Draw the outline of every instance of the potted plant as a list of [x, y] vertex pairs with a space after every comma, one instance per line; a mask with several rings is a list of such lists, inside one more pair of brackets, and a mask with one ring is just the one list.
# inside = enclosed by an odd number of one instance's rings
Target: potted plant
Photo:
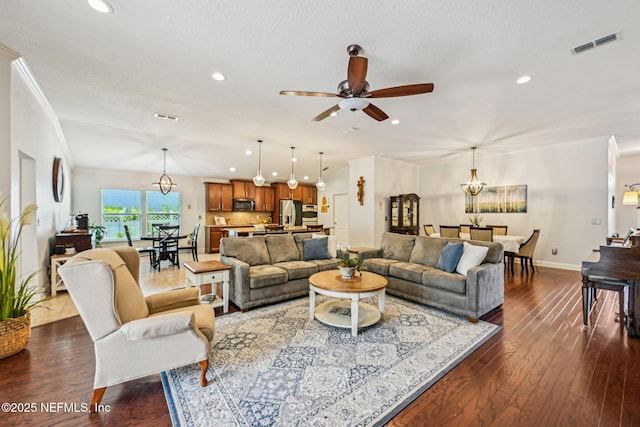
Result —
[[42, 301], [33, 301], [39, 291], [28, 286], [38, 272], [33, 272], [25, 276], [16, 287], [18, 273], [17, 268], [21, 254], [19, 248], [19, 243], [23, 227], [31, 222], [36, 210], [36, 205], [28, 205], [19, 217], [11, 219], [7, 212], [8, 197], [2, 197], [0, 201], [0, 360], [17, 353], [25, 348], [30, 338], [30, 310]]
[[93, 231], [93, 234], [95, 238], [95, 247], [97, 248], [102, 247], [101, 244], [102, 239], [103, 240], [104, 236], [106, 233], [106, 227], [101, 225], [99, 225], [91, 224], [89, 228], [89, 229]]
[[67, 243], [64, 245], [65, 249], [65, 254], [69, 254], [70, 255], [75, 253], [75, 247], [73, 243]]
[[368, 268], [362, 264], [358, 258], [354, 258], [350, 257], [348, 251], [342, 251], [341, 258], [338, 267], [340, 271], [341, 277], [344, 279], [353, 279], [356, 271], [360, 272], [364, 271]]

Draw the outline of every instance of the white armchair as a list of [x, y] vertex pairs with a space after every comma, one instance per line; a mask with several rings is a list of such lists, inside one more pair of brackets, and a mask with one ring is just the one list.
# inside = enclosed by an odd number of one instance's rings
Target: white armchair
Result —
[[94, 342], [96, 365], [91, 410], [95, 411], [104, 394], [106, 387], [166, 370], [198, 362], [201, 368], [200, 383], [203, 387], [207, 385], [206, 373], [209, 364], [208, 359], [215, 330], [214, 312], [212, 306], [199, 304], [198, 288], [188, 288], [165, 292], [144, 297], [139, 286], [139, 255], [136, 249], [131, 247], [120, 247], [109, 249], [94, 249], [78, 253], [58, 270]]

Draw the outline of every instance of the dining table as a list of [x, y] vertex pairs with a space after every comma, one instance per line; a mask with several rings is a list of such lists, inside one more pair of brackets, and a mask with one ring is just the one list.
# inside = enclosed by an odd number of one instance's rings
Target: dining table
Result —
[[[520, 244], [525, 242], [527, 238], [526, 236], [510, 235], [495, 235], [494, 233], [493, 240], [494, 242], [498, 242], [502, 244], [505, 252], [509, 252], [518, 253]], [[471, 240], [470, 233], [460, 233], [458, 237], [462, 240]], [[433, 233], [428, 237], [440, 237], [440, 233]]]
[[[177, 256], [172, 258], [167, 255], [169, 255], [166, 250], [166, 245], [163, 244], [163, 240], [167, 238], [167, 235], [162, 235], [154, 234], [156, 235], [141, 236], [140, 239], [147, 241], [152, 241], [154, 242], [153, 246], [156, 247], [156, 246], [161, 247], [159, 256], [156, 260], [156, 264], [153, 265], [153, 268], [159, 268], [161, 260], [169, 260], [173, 265], [177, 265], [179, 261]], [[190, 236], [186, 234], [182, 234], [175, 236], [171, 236], [171, 239], [175, 239], [179, 240], [188, 238]], [[157, 241], [158, 245], [155, 244]]]

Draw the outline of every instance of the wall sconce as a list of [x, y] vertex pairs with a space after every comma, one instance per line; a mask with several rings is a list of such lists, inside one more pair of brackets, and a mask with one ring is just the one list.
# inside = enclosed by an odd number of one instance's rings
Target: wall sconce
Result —
[[638, 192], [635, 188], [635, 186], [640, 186], [640, 183], [634, 183], [636, 184], [626, 185], [624, 186], [629, 188], [629, 190], [625, 191], [623, 197], [623, 205], [638, 205]]

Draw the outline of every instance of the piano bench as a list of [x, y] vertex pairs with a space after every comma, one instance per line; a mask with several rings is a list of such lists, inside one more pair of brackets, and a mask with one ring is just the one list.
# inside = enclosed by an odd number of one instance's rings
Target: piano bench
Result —
[[588, 319], [592, 306], [592, 301], [597, 299], [596, 289], [608, 290], [618, 292], [619, 300], [619, 319], [621, 328], [624, 328], [627, 323], [627, 316], [626, 312], [628, 305], [628, 301], [627, 297], [630, 284], [630, 281], [601, 276], [588, 276], [583, 279], [583, 320], [585, 325], [588, 325]]

